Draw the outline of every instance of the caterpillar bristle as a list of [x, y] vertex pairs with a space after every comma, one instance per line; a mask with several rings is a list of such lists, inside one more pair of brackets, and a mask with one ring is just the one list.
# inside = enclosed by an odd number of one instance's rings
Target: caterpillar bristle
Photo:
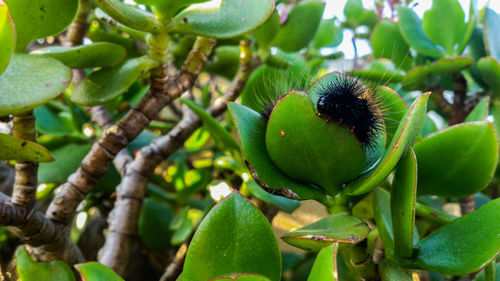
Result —
[[366, 149], [373, 149], [376, 144], [376, 137], [383, 128], [381, 114], [378, 109], [376, 96], [373, 88], [365, 86], [357, 79], [343, 74], [339, 74], [336, 79], [331, 80], [320, 88], [319, 98], [316, 105], [317, 115], [328, 120], [334, 120], [338, 125], [347, 126], [365, 148]]

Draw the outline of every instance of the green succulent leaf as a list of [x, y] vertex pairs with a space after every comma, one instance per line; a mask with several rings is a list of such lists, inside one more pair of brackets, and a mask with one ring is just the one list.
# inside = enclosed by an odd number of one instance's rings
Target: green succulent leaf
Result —
[[445, 75], [459, 72], [471, 66], [474, 62], [472, 58], [466, 57], [455, 57], [453, 58], [443, 58], [436, 61], [429, 65], [422, 66], [416, 67], [409, 71], [403, 79], [402, 84], [403, 90], [417, 90], [422, 88], [426, 88], [426, 82], [430, 75]]
[[381, 188], [375, 190], [374, 212], [374, 216], [376, 224], [380, 234], [381, 239], [383, 244], [386, 257], [392, 257], [394, 253], [394, 237], [392, 220], [391, 207], [391, 196], [389, 192]]
[[278, 51], [275, 56], [291, 65], [285, 69], [276, 68], [269, 65], [264, 65], [254, 70], [249, 78], [241, 95], [241, 103], [246, 106], [260, 113], [264, 112], [269, 104], [274, 102], [293, 89], [305, 89], [309, 83], [309, 70], [307, 63], [300, 54], [292, 53], [286, 53]]
[[366, 238], [370, 230], [368, 226], [365, 222], [358, 218], [345, 213], [337, 213], [329, 216], [304, 227], [287, 233], [282, 238], [284, 241], [293, 246], [306, 250], [317, 251], [336, 243], [353, 245], [358, 243]]
[[479, 60], [477, 64], [477, 68], [482, 78], [486, 83], [489, 89], [496, 95], [500, 95], [500, 65], [499, 61], [492, 57], [484, 57]]
[[67, 177], [77, 169], [85, 155], [87, 154], [91, 147], [89, 144], [77, 144], [71, 143], [64, 146], [52, 150], [53, 157], [57, 160], [51, 163], [44, 163], [40, 164], [38, 174], [40, 184], [41, 183], [62, 183], [66, 181]]
[[260, 48], [268, 47], [278, 32], [280, 25], [280, 17], [277, 10], [274, 10], [270, 17], [261, 25], [252, 32], [254, 39], [258, 43]]
[[484, 40], [487, 53], [498, 61], [500, 61], [500, 30], [497, 28], [500, 24], [500, 15], [496, 13], [490, 8], [486, 8], [484, 12]]
[[169, 207], [165, 204], [160, 204], [148, 198], [144, 200], [138, 222], [139, 235], [144, 243], [148, 248], [162, 251], [168, 249], [171, 245], [170, 243], [172, 232], [169, 227], [174, 217]]
[[395, 172], [395, 175], [392, 186], [391, 199], [391, 210], [393, 226], [394, 242], [394, 251], [399, 257], [406, 258], [410, 257], [413, 251], [413, 238], [415, 218], [415, 209], [417, 186], [417, 160], [414, 152], [412, 148], [409, 148], [405, 155], [401, 159]]
[[[387, 135], [387, 139], [392, 140], [401, 120], [407, 110], [407, 106], [405, 102], [398, 93], [390, 88], [385, 86], [381, 86], [375, 91], [378, 102], [379, 102], [378, 107], [381, 109], [384, 120]], [[391, 143], [387, 141], [386, 146], [387, 146]]]
[[309, 98], [307, 94], [299, 92], [290, 92], [276, 104], [267, 124], [265, 141], [268, 153], [273, 162], [283, 173], [300, 182], [311, 183], [321, 187], [333, 196], [339, 192], [343, 183], [350, 181], [360, 174], [366, 163], [365, 151], [354, 135], [347, 127], [338, 125], [334, 122], [327, 124], [325, 120], [317, 116], [315, 107]]
[[77, 13], [79, 0], [4, 0], [9, 7], [16, 29], [17, 37], [16, 52], [24, 52], [30, 42], [36, 39], [42, 38], [59, 33], [71, 24]]
[[273, 281], [279, 281], [281, 277], [281, 257], [276, 238], [272, 229], [264, 215], [249, 201], [237, 192], [233, 193], [218, 203], [202, 221], [189, 246], [184, 266], [183, 280], [190, 281], [199, 281], [210, 280], [215, 277], [235, 274], [243, 272], [259, 274]]
[[426, 115], [427, 103], [430, 93], [425, 93], [418, 97], [409, 108], [402, 119], [392, 141], [390, 146], [386, 150], [379, 163], [374, 169], [364, 174], [360, 177], [347, 185], [343, 192], [350, 195], [358, 195], [366, 193], [372, 190], [385, 180], [385, 179], [396, 166], [398, 162], [406, 150], [413, 145], [421, 131]]
[[158, 62], [145, 56], [128, 60], [119, 66], [101, 69], [89, 75], [76, 86], [70, 99], [77, 104], [82, 105], [95, 105], [104, 103], [112, 100], [122, 94], [142, 75], [146, 72], [160, 65]]
[[323, 2], [316, 0], [307, 0], [299, 3], [289, 13], [285, 23], [281, 27], [271, 44], [287, 52], [296, 52], [306, 47], [313, 38], [320, 23], [325, 5]]
[[96, 262], [88, 262], [84, 263], [75, 265], [75, 267], [81, 275], [82, 281], [123, 281], [123, 279], [116, 273], [113, 270], [106, 266]]
[[224, 276], [218, 277], [214, 279], [211, 279], [211, 281], [225, 281], [223, 280], [230, 281], [270, 281], [269, 279], [261, 275], [248, 273], [237, 273], [239, 274], [235, 274], [228, 276]]
[[255, 197], [256, 197], [264, 202], [268, 203], [275, 206], [284, 212], [291, 213], [301, 205], [299, 201], [271, 194], [262, 189], [253, 179], [245, 183]]
[[453, 54], [455, 45], [461, 41], [464, 35], [466, 25], [464, 21], [465, 19], [465, 15], [460, 3], [456, 0], [434, 0], [431, 9], [427, 10], [424, 14], [422, 22], [422, 27], [425, 34], [434, 42], [444, 47], [448, 54]]
[[38, 49], [30, 54], [41, 55], [54, 58], [62, 62], [67, 66], [73, 68], [83, 68], [106, 67], [114, 66], [122, 62], [126, 56], [126, 52], [125, 48], [118, 44], [103, 42], [100, 42], [91, 44], [72, 47], [65, 47], [57, 46]]
[[419, 195], [429, 194], [455, 198], [473, 194], [485, 188], [492, 177], [496, 167], [498, 156], [497, 134], [492, 123], [484, 121], [459, 124], [425, 137], [415, 144], [414, 148], [417, 156], [419, 167], [418, 182], [419, 186], [418, 191]]
[[423, 269], [451, 275], [462, 275], [476, 271], [483, 267], [489, 262], [493, 260], [500, 252], [500, 219], [500, 199], [496, 199], [486, 204], [477, 210], [459, 218], [448, 224], [440, 228], [421, 241], [417, 245], [420, 249], [418, 256], [413, 260], [408, 260], [408, 265], [414, 268]]
[[465, 27], [464, 32], [464, 34], [458, 44], [456, 53], [457, 55], [461, 55], [469, 42], [476, 26], [477, 18], [477, 3], [474, 2], [476, 1], [470, 1], [469, 10], [469, 20]]
[[336, 24], [336, 18], [330, 19], [323, 19], [320, 23], [316, 33], [312, 41], [314, 48], [318, 49], [322, 47], [335, 47], [339, 45], [342, 41], [343, 37], [343, 31], [341, 27]]
[[68, 265], [61, 261], [57, 260], [49, 263], [37, 262], [33, 261], [24, 247], [25, 246], [20, 246], [15, 253], [15, 257], [17, 261], [17, 271], [20, 281], [50, 281], [54, 280], [67, 281], [74, 281], [75, 278], [71, 270]]
[[422, 29], [422, 24], [420, 19], [416, 13], [411, 9], [407, 7], [402, 6], [398, 6], [397, 11], [399, 18], [398, 24], [402, 35], [408, 44], [418, 52], [424, 55], [435, 57], [439, 58], [444, 56], [444, 52], [443, 48], [437, 45], [433, 42], [427, 37]]
[[2, 42], [2, 46], [0, 48], [0, 73], [1, 75], [6, 68], [15, 49], [16, 41], [16, 33], [13, 21], [11, 16], [9, 10], [8, 6], [2, 1], [0, 4], [0, 42]]
[[487, 116], [488, 116], [489, 100], [490, 100], [489, 96], [485, 96], [487, 97], [482, 98], [466, 118], [465, 122], [483, 121], [486, 120]]
[[215, 55], [213, 61], [205, 65], [205, 70], [210, 73], [214, 73], [224, 77], [230, 80], [234, 77], [237, 72], [239, 65], [240, 50], [238, 46], [219, 46], [214, 50]]
[[[0, 77], [0, 114], [1, 116], [26, 112], [59, 96], [68, 86], [71, 81], [72, 74], [71, 70], [55, 59], [23, 54], [17, 54], [12, 56], [11, 60], [6, 70]], [[35, 71], [38, 69], [43, 69], [43, 71]]]
[[[484, 270], [479, 273], [473, 280], [474, 281], [493, 281], [500, 280], [500, 263], [496, 263], [492, 265], [490, 264], [486, 266]], [[492, 266], [494, 266], [494, 271], [487, 275], [491, 275], [487, 277], [486, 276], [486, 268]]]
[[135, 3], [154, 6], [156, 10], [156, 17], [163, 21], [167, 21], [181, 9], [187, 7], [192, 4], [206, 2], [210, 0], [134, 0]]
[[242, 150], [247, 164], [255, 180], [270, 193], [283, 195], [288, 198], [305, 200], [306, 199], [322, 199], [326, 196], [321, 190], [304, 184], [299, 183], [285, 176], [275, 165], [270, 158], [266, 148], [265, 141], [266, 122], [260, 114], [247, 107], [234, 103], [229, 103], [228, 107], [232, 115], [240, 137]]
[[[265, 21], [271, 14], [274, 8], [274, 0], [223, 0], [221, 1], [211, 1], [204, 3], [194, 4], [185, 9], [175, 16], [167, 26], [167, 30], [171, 32], [189, 34], [215, 38], [229, 38], [241, 35], [254, 29]], [[214, 5], [219, 3], [219, 6]], [[252, 13], [247, 12], [252, 10]]]
[[22, 139], [9, 135], [0, 133], [0, 160], [18, 160], [38, 162], [49, 162], [54, 160], [54, 159], [48, 150], [42, 146], [36, 143]]
[[380, 277], [382, 281], [412, 281], [412, 277], [411, 279], [398, 264], [392, 260], [388, 259], [385, 259], [380, 262], [378, 266], [379, 266]]
[[201, 106], [190, 100], [186, 99], [181, 99], [181, 101], [189, 107], [203, 122], [206, 128], [210, 133], [216, 145], [223, 151], [227, 151], [231, 155], [239, 160], [241, 153], [239, 144], [238, 144], [225, 128], [222, 127], [217, 120], [205, 111]]
[[323, 281], [340, 281], [338, 272], [337, 267], [337, 258], [339, 243], [332, 243], [331, 245], [322, 249], [317, 256], [308, 278], [307, 280], [310, 281], [322, 280]]
[[392, 60], [397, 68], [407, 69], [411, 67], [412, 59], [410, 54], [408, 45], [402, 36], [398, 24], [388, 20], [383, 20], [376, 25], [370, 37], [370, 42], [373, 52], [374, 58], [387, 58]]

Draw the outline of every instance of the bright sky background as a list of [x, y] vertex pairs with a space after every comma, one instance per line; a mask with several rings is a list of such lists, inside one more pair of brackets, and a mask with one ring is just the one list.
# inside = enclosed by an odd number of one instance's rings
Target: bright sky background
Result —
[[[344, 21], [345, 19], [343, 12], [343, 8], [348, 0], [326, 0], [327, 5], [323, 17], [328, 18], [337, 17], [340, 21]], [[336, 50], [340, 50], [344, 52], [345, 58], [350, 59], [354, 57], [354, 49], [352, 45], [352, 31], [344, 30], [344, 39], [340, 46], [334, 49]], [[424, 12], [432, 6], [432, 0], [416, 0], [411, 2], [410, 7], [417, 3], [419, 3], [412, 9], [422, 18]], [[368, 42], [365, 40], [357, 40], [356, 44], [358, 51], [358, 55], [362, 56], [372, 52], [371, 51]], [[500, 0], [490, 0], [489, 7], [496, 11], [498, 13], [500, 13]], [[459, 0], [463, 8], [467, 18], [468, 18], [469, 8], [471, 0]], [[364, 7], [368, 9], [374, 9], [374, 0], [362, 0]], [[488, 3], [488, 0], [478, 0], [478, 8], [481, 9]], [[384, 13], [390, 16], [390, 11], [387, 6]]]

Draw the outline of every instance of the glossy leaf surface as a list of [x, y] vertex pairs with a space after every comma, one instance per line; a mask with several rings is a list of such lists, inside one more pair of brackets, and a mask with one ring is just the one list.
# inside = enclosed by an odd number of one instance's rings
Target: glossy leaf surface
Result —
[[455, 198], [473, 194], [485, 188], [493, 175], [496, 167], [498, 156], [497, 134], [492, 123], [488, 122], [474, 122], [456, 125], [428, 136], [415, 144], [414, 148], [417, 156], [419, 169], [418, 182], [419, 186], [418, 191], [419, 195], [429, 194]]
[[217, 281], [265, 281], [269, 281], [269, 279], [263, 276], [255, 274], [245, 273], [238, 273], [240, 274], [235, 274], [230, 276], [220, 277], [210, 280]]
[[78, 0], [5, 0], [9, 8], [16, 27], [17, 37], [16, 51], [21, 52], [25, 51], [29, 43], [34, 40], [56, 34], [62, 31], [71, 24], [76, 15], [78, 8]]
[[343, 38], [343, 31], [341, 27], [336, 25], [336, 21], [333, 17], [333, 19], [324, 19], [321, 21], [316, 33], [312, 41], [314, 48], [318, 49], [322, 47], [334, 47], [338, 46], [341, 42]]
[[33, 261], [24, 247], [25, 246], [20, 246], [15, 253], [15, 257], [17, 261], [17, 272], [21, 281], [50, 281], [54, 280], [63, 281], [74, 281], [75, 279], [73, 273], [69, 267], [63, 262], [58, 260], [48, 263], [37, 262]]
[[278, 102], [272, 112], [267, 125], [265, 142], [270, 158], [283, 173], [300, 182], [317, 184], [332, 195], [338, 193], [343, 183], [353, 179], [361, 172], [366, 162], [365, 152], [360, 143], [347, 127], [341, 126], [333, 122], [327, 124], [325, 120], [317, 116], [314, 104], [305, 93], [291, 92]]
[[320, 23], [325, 5], [326, 4], [316, 0], [307, 0], [299, 3], [292, 9], [288, 15], [286, 22], [282, 25], [272, 43], [271, 44], [287, 52], [296, 52], [306, 47], [313, 38]]
[[393, 230], [392, 217], [390, 205], [390, 193], [384, 189], [379, 188], [375, 190], [374, 212], [376, 225], [380, 233], [380, 235], [385, 251], [386, 257], [391, 257], [394, 253], [394, 237]]
[[[398, 93], [386, 86], [380, 86], [376, 91], [377, 100], [379, 101], [379, 108], [381, 109], [384, 120], [387, 136], [387, 140], [392, 140], [401, 120], [407, 110], [407, 106], [405, 102]], [[391, 144], [388, 141], [386, 144], [387, 145]]]
[[444, 57], [444, 49], [432, 42], [425, 34], [422, 28], [422, 23], [419, 17], [414, 11], [407, 7], [402, 6], [398, 6], [397, 11], [399, 18], [398, 24], [402, 35], [408, 44], [418, 52], [425, 55], [433, 57]]
[[303, 249], [317, 251], [334, 243], [356, 244], [366, 238], [370, 230], [367, 224], [360, 219], [345, 213], [337, 213], [329, 216], [304, 227], [287, 233], [282, 238], [284, 241], [293, 246]]
[[[220, 38], [228, 38], [235, 37], [252, 30], [264, 22], [271, 14], [274, 8], [274, 0], [223, 0], [221, 1], [211, 1], [204, 3], [194, 4], [176, 15], [166, 28], [172, 32], [192, 34], [207, 37]], [[252, 10], [252, 13], [247, 12]]]
[[125, 48], [117, 44], [105, 42], [98, 42], [92, 44], [73, 47], [63, 47], [59, 46], [42, 48], [31, 53], [33, 54], [46, 56], [54, 58], [62, 62], [66, 65], [72, 68], [83, 68], [106, 67], [114, 66], [120, 63], [125, 59], [126, 53]]
[[457, 43], [460, 42], [464, 34], [466, 25], [464, 21], [465, 19], [465, 15], [460, 3], [456, 0], [434, 0], [431, 8], [424, 13], [422, 24], [423, 31], [432, 41], [444, 47], [448, 54], [454, 53], [454, 48]]
[[234, 103], [229, 103], [228, 106], [237, 127], [241, 142], [241, 146], [243, 153], [253, 177], [260, 185], [264, 187], [267, 191], [285, 195], [290, 198], [297, 199], [305, 199], [322, 198], [325, 194], [318, 189], [312, 187], [292, 180], [283, 174], [274, 164], [268, 154], [265, 143], [265, 137], [266, 123], [263, 117], [258, 113], [247, 107]]
[[427, 103], [430, 93], [426, 93], [418, 97], [409, 108], [402, 119], [399, 126], [391, 143], [386, 150], [379, 163], [374, 169], [363, 175], [359, 178], [348, 184], [344, 190], [345, 194], [358, 195], [371, 191], [383, 181], [395, 167], [403, 154], [416, 140], [421, 131], [426, 114]]
[[370, 38], [370, 42], [373, 52], [374, 57], [379, 58], [388, 58], [392, 60], [398, 68], [408, 69], [411, 65], [412, 59], [409, 52], [409, 47], [408, 45], [402, 36], [397, 24], [388, 20], [385, 20], [378, 23], [372, 33]]
[[484, 12], [484, 30], [485, 46], [487, 51], [489, 55], [493, 57], [498, 61], [500, 61], [500, 31], [497, 26], [500, 26], [500, 15], [496, 13], [491, 8], [486, 8]]
[[339, 276], [337, 268], [337, 254], [339, 243], [334, 243], [329, 246], [322, 249], [317, 256], [308, 278], [307, 280], [310, 281], [322, 280], [323, 281], [340, 281]]
[[2, 44], [0, 47], [0, 75], [5, 70], [14, 51], [16, 43], [16, 33], [15, 29], [9, 10], [8, 6], [2, 1], [0, 3], [0, 41]]
[[111, 269], [108, 267], [96, 262], [88, 262], [84, 263], [75, 265], [75, 267], [78, 271], [82, 277], [82, 281], [124, 281], [121, 277]]
[[391, 210], [394, 239], [394, 251], [399, 257], [406, 258], [410, 257], [413, 251], [413, 237], [415, 218], [415, 209], [417, 186], [417, 162], [415, 154], [412, 148], [409, 148], [405, 155], [401, 159], [395, 172], [395, 175], [392, 186], [391, 199]]
[[160, 204], [150, 199], [146, 199], [143, 203], [138, 225], [140, 236], [145, 245], [151, 249], [160, 250], [167, 250], [170, 246], [170, 238], [172, 235], [172, 231], [168, 228], [173, 218], [172, 212], [168, 206], [164, 204]]
[[442, 227], [418, 243], [420, 250], [419, 254], [414, 261], [409, 262], [412, 267], [453, 275], [461, 275], [476, 271], [484, 266], [498, 255], [500, 251], [500, 215], [500, 198], [488, 203], [479, 209], [473, 212], [461, 217]]
[[54, 160], [54, 159], [48, 150], [42, 146], [36, 143], [22, 139], [9, 135], [0, 133], [0, 160], [18, 160], [38, 162], [49, 162]]
[[203, 220], [193, 238], [188, 249], [184, 266], [183, 280], [190, 281], [198, 281], [209, 280], [219, 276], [230, 275], [242, 272], [255, 273], [266, 277], [273, 281], [279, 281], [281, 277], [281, 257], [276, 239], [270, 225], [262, 213], [249, 201], [237, 192], [233, 193], [218, 203]]
[[413, 281], [396, 262], [392, 261], [393, 260], [384, 259], [379, 263], [379, 267], [380, 277], [382, 281]]
[[[31, 55], [20, 54], [13, 55], [7, 68], [0, 78], [0, 115], [1, 116], [26, 112], [55, 98], [66, 89], [71, 81], [72, 74], [71, 70], [55, 59], [42, 57]], [[36, 71], [36, 69], [43, 69], [43, 71]]]
[[269, 45], [277, 34], [280, 27], [280, 17], [277, 11], [278, 10], [274, 10], [270, 17], [261, 25], [252, 32], [253, 36], [260, 47], [265, 47]]
[[92, 73], [83, 80], [75, 87], [71, 100], [80, 105], [92, 105], [101, 104], [110, 101], [122, 94], [142, 75], [146, 72], [158, 66], [159, 63], [146, 57], [141, 57], [128, 60], [124, 63], [116, 67], [104, 68]]
[[465, 122], [483, 121], [487, 119], [488, 114], [489, 100], [490, 100], [489, 96], [482, 98], [479, 102], [469, 114], [466, 118]]
[[488, 87], [492, 91], [496, 94], [500, 94], [500, 65], [499, 61], [492, 57], [484, 57], [479, 60], [477, 64], [477, 68], [482, 78], [486, 83]]

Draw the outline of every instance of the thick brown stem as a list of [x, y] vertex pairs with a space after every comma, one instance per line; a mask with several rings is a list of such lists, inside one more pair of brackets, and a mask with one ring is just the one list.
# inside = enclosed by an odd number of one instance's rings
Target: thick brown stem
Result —
[[90, 0], [80, 0], [80, 5], [79, 10], [77, 16], [73, 22], [67, 30], [66, 37], [64, 41], [64, 45], [69, 46], [73, 46], [82, 45], [84, 37], [87, 30], [87, 19], [89, 12], [90, 4]]
[[[164, 74], [166, 66], [152, 73], [152, 82], [151, 89], [128, 114], [117, 123], [108, 128], [100, 139], [93, 146], [82, 162], [81, 166], [69, 177], [67, 182], [61, 186], [61, 190], [52, 201], [47, 210], [46, 215], [62, 229], [63, 237], [67, 237], [69, 227], [77, 207], [107, 169], [115, 157], [127, 144], [138, 136], [162, 108], [180, 96], [182, 92], [189, 88], [199, 73], [214, 45], [216, 40], [205, 38], [198, 38], [194, 49], [190, 52], [180, 74], [167, 80]], [[67, 246], [66, 239], [61, 239], [37, 249], [36, 253], [41, 257], [63, 257], [66, 255], [60, 252]], [[66, 261], [70, 263], [74, 261]]]
[[[116, 203], [108, 219], [109, 226], [105, 244], [99, 254], [99, 262], [113, 269], [119, 274], [123, 274], [129, 256], [132, 240], [137, 230], [137, 225], [143, 199], [146, 193], [146, 186], [149, 178], [153, 173], [156, 166], [163, 160], [167, 158], [180, 148], [184, 142], [203, 122], [191, 111], [186, 111], [182, 120], [166, 135], [154, 141], [148, 146], [141, 149], [127, 168], [127, 172], [118, 188], [118, 195]], [[235, 99], [242, 90], [250, 74], [251, 58], [250, 41], [243, 41], [240, 45], [241, 51], [241, 61], [239, 70], [230, 90], [224, 95], [223, 100], [210, 107], [208, 112], [216, 117], [225, 111], [227, 102]]]
[[[17, 161], [15, 165], [15, 179], [12, 196], [12, 203], [18, 205], [22, 206], [29, 210], [34, 206], [37, 184], [37, 179], [38, 163], [29, 161]], [[35, 117], [32, 110], [26, 114], [14, 116], [13, 121], [13, 136], [30, 141], [36, 142]]]

